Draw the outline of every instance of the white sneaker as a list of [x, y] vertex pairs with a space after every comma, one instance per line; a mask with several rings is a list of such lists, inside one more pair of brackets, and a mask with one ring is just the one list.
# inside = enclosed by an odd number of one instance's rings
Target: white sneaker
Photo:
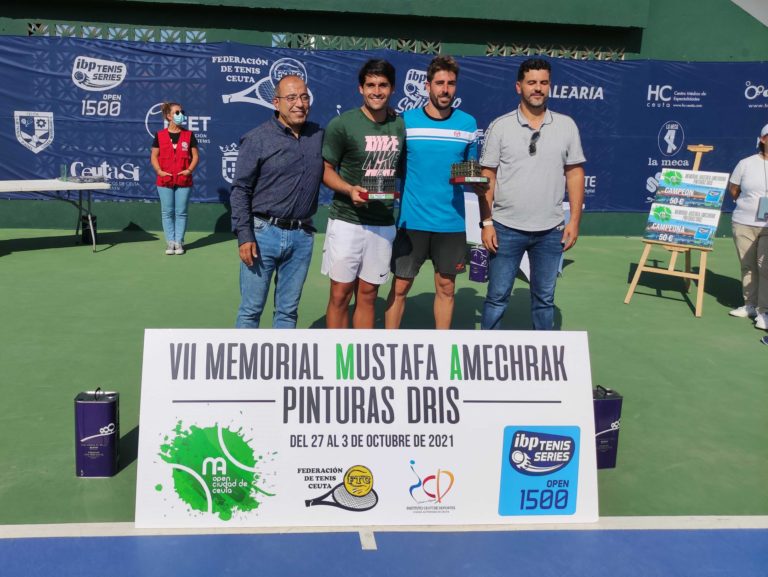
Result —
[[166, 255], [174, 255], [175, 253], [175, 243], [172, 242], [168, 242], [167, 245], [165, 252]]
[[174, 254], [177, 255], [181, 255], [185, 254], [185, 250], [182, 243], [175, 243], [175, 247]]
[[745, 305], [732, 310], [729, 313], [730, 316], [742, 318], [750, 318], [754, 319], [757, 315], [757, 311], [755, 307], [751, 305]]
[[768, 313], [757, 314], [755, 321], [755, 328], [763, 330], [768, 330]]

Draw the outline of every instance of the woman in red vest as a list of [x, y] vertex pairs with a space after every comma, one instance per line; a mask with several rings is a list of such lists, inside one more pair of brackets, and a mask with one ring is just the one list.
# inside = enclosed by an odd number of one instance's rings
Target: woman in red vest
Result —
[[199, 157], [195, 135], [182, 127], [187, 118], [180, 104], [166, 101], [162, 106], [161, 110], [164, 118], [168, 123], [166, 128], [156, 133], [151, 150], [151, 163], [157, 175], [156, 183], [161, 204], [162, 223], [167, 245], [165, 255], [184, 254], [184, 238], [187, 220], [187, 211], [192, 183], [192, 174], [198, 162]]

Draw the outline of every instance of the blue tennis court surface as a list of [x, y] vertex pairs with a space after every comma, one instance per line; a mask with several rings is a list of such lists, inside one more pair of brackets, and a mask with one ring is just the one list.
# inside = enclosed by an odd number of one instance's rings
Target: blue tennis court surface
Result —
[[358, 533], [260, 534], [0, 539], [0, 574], [4, 577], [205, 577], [273, 575], [287, 576], [338, 577], [342, 575], [380, 577], [390, 576], [555, 577], [573, 576], [604, 577], [727, 577], [766, 577], [768, 573], [768, 529], [729, 529], [721, 530], [506, 531], [502, 532], [376, 532], [377, 550], [362, 550]]

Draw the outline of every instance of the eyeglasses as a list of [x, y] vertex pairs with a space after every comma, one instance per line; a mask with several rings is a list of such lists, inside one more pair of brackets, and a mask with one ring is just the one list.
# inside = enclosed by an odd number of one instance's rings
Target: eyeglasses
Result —
[[296, 101], [300, 99], [302, 103], [306, 104], [310, 102], [310, 95], [305, 93], [300, 95], [295, 94], [291, 94], [284, 96], [275, 96], [275, 98], [280, 99], [286, 99], [287, 103], [292, 104], [296, 102]]
[[528, 149], [530, 155], [532, 156], [536, 154], [537, 150], [537, 142], [540, 137], [540, 131], [535, 131], [531, 136]]
[[172, 115], [183, 114], [181, 115], [186, 115], [186, 112], [183, 110], [176, 110], [171, 112]]

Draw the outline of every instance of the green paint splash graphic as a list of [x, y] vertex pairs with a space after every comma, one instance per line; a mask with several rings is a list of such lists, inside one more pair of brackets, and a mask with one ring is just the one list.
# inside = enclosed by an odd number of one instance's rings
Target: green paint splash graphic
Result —
[[179, 498], [193, 510], [217, 514], [224, 521], [230, 520], [235, 511], [245, 512], [257, 509], [262, 502], [257, 499], [257, 495], [275, 496], [259, 487], [261, 476], [255, 467], [264, 456], [257, 456], [244, 438], [242, 430], [233, 431], [217, 426], [202, 428], [193, 425], [185, 431], [180, 420], [174, 430], [175, 437], [160, 446], [160, 458], [173, 467], [173, 487]]
[[663, 172], [663, 176], [664, 180], [671, 185], [676, 186], [681, 184], [683, 179], [681, 172], [672, 170]]
[[654, 208], [653, 213], [654, 217], [660, 221], [667, 221], [671, 219], [672, 212], [668, 207], [664, 206], [658, 206]]

